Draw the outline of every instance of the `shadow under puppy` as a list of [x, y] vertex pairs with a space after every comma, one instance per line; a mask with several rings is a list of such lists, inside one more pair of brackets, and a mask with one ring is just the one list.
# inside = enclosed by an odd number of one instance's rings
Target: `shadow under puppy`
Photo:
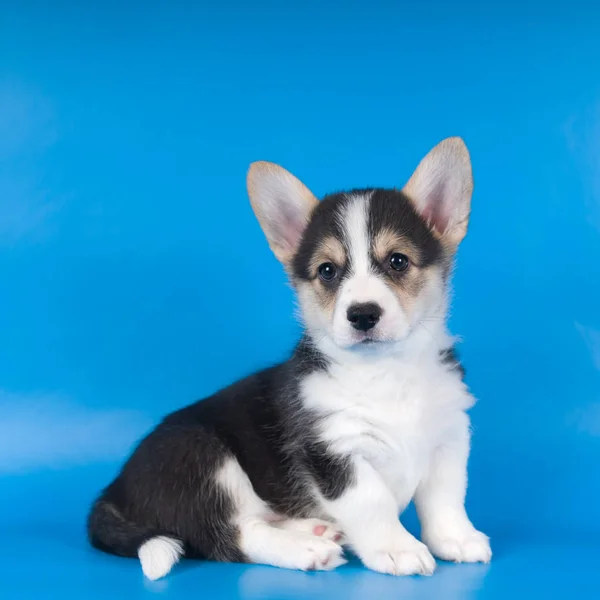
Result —
[[[473, 527], [464, 508], [470, 440], [468, 410], [474, 402], [464, 383], [446, 324], [451, 268], [456, 250], [467, 230], [473, 181], [469, 155], [461, 138], [441, 141], [421, 162], [404, 189], [361, 189], [332, 194], [318, 201], [305, 185], [280, 166], [265, 162], [251, 164], [247, 182], [252, 206], [274, 253], [283, 264], [297, 293], [305, 332], [289, 361], [248, 377], [206, 399], [170, 414], [140, 443], [119, 474], [94, 504], [88, 522], [89, 537], [94, 547], [120, 556], [139, 556], [144, 574], [152, 580], [166, 575], [181, 556], [223, 561], [252, 562], [294, 569], [330, 570], [344, 563], [342, 543], [350, 546], [368, 568], [393, 575], [432, 574], [436, 557], [450, 561], [487, 562], [492, 558], [488, 538]], [[397, 518], [413, 498], [422, 524], [422, 542], [414, 538]]]

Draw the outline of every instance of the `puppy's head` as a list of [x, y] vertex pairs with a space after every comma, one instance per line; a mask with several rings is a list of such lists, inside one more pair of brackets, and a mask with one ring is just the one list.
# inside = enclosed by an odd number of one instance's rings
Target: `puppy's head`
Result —
[[320, 203], [306, 186], [282, 167], [266, 162], [252, 163], [248, 175], [248, 191], [253, 208], [272, 249], [287, 271], [297, 292], [305, 325], [315, 339], [327, 338], [340, 348], [373, 348], [404, 341], [423, 320], [443, 317], [446, 305], [446, 287], [453, 256], [467, 230], [472, 189], [471, 165], [468, 151], [461, 138], [449, 138], [437, 145], [421, 162], [403, 189], [365, 189], [327, 195]]

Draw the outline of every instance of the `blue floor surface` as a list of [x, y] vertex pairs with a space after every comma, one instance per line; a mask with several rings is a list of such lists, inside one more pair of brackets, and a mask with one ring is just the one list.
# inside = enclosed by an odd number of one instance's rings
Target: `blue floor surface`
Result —
[[[600, 593], [597, 571], [600, 552], [583, 546], [570, 546], [532, 543], [524, 546], [512, 546], [508, 554], [498, 556], [493, 565], [486, 566], [441, 564], [433, 577], [424, 578], [395, 578], [366, 571], [357, 564], [347, 565], [334, 572], [320, 573], [306, 573], [281, 570], [269, 567], [219, 564], [185, 564], [176, 569], [168, 579], [152, 582], [144, 580], [134, 561], [122, 561], [88, 555], [79, 542], [58, 544], [36, 535], [31, 538], [27, 536], [0, 552], [5, 571], [2, 589], [7, 598], [31, 598], [58, 599], [67, 597], [96, 599], [115, 598], [149, 598], [158, 596], [181, 599], [196, 595], [208, 598], [237, 598], [248, 600], [312, 598], [316, 600], [338, 598], [353, 600], [398, 598], [459, 600], [477, 598], [496, 600], [530, 598], [597, 598]], [[28, 552], [30, 562], [16, 559], [14, 553]], [[32, 552], [30, 542], [36, 543]]]
[[[137, 560], [117, 558], [99, 553], [86, 546], [81, 525], [83, 500], [92, 486], [88, 469], [75, 469], [20, 482], [22, 492], [9, 498], [12, 508], [21, 507], [9, 521], [4, 516], [1, 533], [5, 542], [0, 547], [0, 563], [2, 567], [1, 598], [38, 598], [43, 599], [84, 598], [88, 599], [161, 597], [182, 599], [191, 597], [253, 600], [276, 599], [385, 599], [389, 598], [461, 600], [475, 598], [494, 600], [529, 598], [600, 598], [600, 578], [598, 574], [600, 551], [596, 540], [577, 539], [569, 535], [558, 536], [553, 539], [546, 533], [523, 532], [522, 526], [512, 532], [509, 526], [486, 528], [492, 536], [495, 555], [491, 565], [457, 565], [440, 562], [433, 577], [396, 578], [367, 571], [355, 560], [333, 572], [305, 573], [255, 565], [220, 564], [196, 561], [182, 561], [166, 579], [150, 582], [143, 577]], [[64, 486], [62, 493], [55, 488], [58, 482]], [[94, 475], [102, 474], [95, 468]]]
[[[439, 599], [600, 598], [600, 4], [591, 2], [354, 2], [251, 2], [40, 2], [24, 0], [0, 5], [0, 596], [1, 600], [179, 598]], [[431, 578], [392, 578], [368, 572], [354, 561], [332, 573], [297, 573], [259, 566], [182, 563], [164, 581], [145, 582], [137, 561], [106, 556], [87, 547], [84, 525], [89, 503], [115, 472], [137, 440], [165, 414], [252, 371], [285, 357], [299, 334], [290, 291], [254, 217], [245, 192], [245, 170], [254, 159], [277, 161], [303, 179], [317, 194], [358, 186], [402, 186], [422, 156], [442, 138], [462, 135], [472, 154], [475, 184], [470, 231], [459, 252], [451, 326], [459, 334], [468, 382], [479, 401], [471, 412], [474, 430], [468, 506], [475, 525], [490, 535], [495, 556], [490, 566], [442, 564]], [[406, 525], [418, 534], [414, 513], [408, 510]]]

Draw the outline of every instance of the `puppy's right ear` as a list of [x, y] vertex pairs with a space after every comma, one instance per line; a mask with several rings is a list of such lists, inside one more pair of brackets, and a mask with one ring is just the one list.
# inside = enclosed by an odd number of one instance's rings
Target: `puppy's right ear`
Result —
[[415, 207], [431, 228], [439, 234], [442, 242], [455, 250], [466, 234], [469, 220], [473, 182], [470, 155], [462, 138], [454, 137], [443, 140], [424, 157], [403, 190], [411, 199]]
[[252, 207], [259, 222], [275, 255], [285, 266], [289, 266], [296, 252], [303, 233], [318, 202], [316, 198], [304, 184], [285, 169], [272, 163], [260, 161], [251, 164], [247, 176], [247, 187]]

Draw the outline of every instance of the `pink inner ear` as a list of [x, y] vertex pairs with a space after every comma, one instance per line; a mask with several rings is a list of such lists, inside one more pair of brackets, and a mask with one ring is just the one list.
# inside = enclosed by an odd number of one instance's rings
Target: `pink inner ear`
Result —
[[431, 190], [427, 196], [427, 201], [421, 212], [422, 217], [441, 234], [444, 234], [449, 224], [449, 219], [448, 212], [445, 206], [444, 197], [444, 188], [443, 184], [438, 184], [435, 188]]
[[280, 231], [285, 245], [290, 251], [295, 251], [300, 241], [303, 232], [306, 225], [303, 220], [299, 219], [297, 215], [294, 215], [288, 212], [281, 215], [282, 222]]

